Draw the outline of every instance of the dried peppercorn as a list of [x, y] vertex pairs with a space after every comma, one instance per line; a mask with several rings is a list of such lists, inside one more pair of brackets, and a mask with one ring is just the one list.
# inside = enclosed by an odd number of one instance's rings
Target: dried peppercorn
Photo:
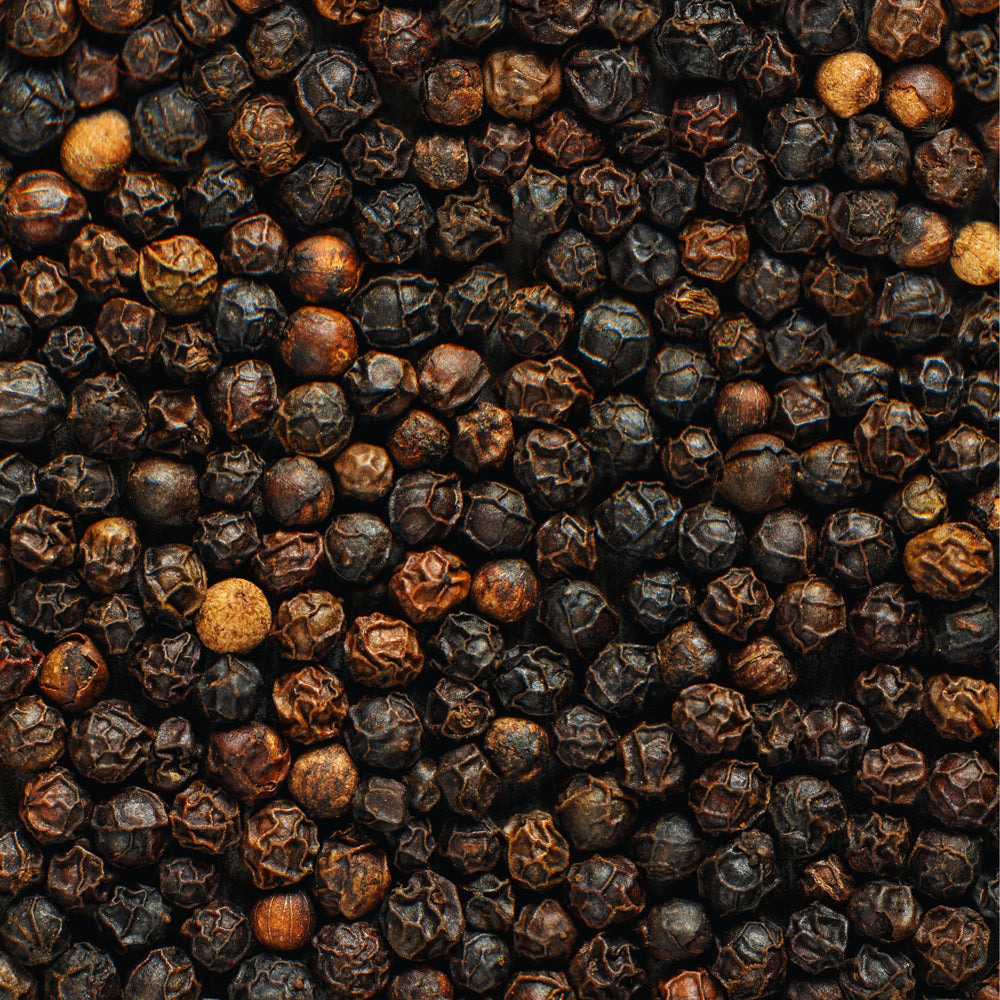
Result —
[[[978, 209], [995, 147], [995, 44], [986, 0], [959, 0], [953, 25], [937, 0], [782, 1], [762, 20], [727, 2], [476, 0], [427, 8], [184, 0], [162, 13], [141, 2], [43, 3], [11, 7], [4, 40], [20, 61], [0, 80], [1, 291], [0, 366], [0, 591], [11, 620], [0, 624], [3, 759], [26, 774], [18, 827], [0, 838], [0, 880], [14, 899], [44, 892], [83, 939], [89, 915], [108, 946], [130, 952], [120, 983], [103, 951], [74, 944], [46, 970], [44, 990], [61, 999], [209, 989], [239, 1000], [386, 993], [393, 1000], [497, 992], [513, 1000], [619, 1000], [650, 988], [665, 1000], [788, 993], [790, 1000], [859, 1000], [931, 990], [986, 994], [983, 933], [964, 905], [995, 909], [982, 841], [998, 792], [985, 742], [996, 729], [996, 688], [984, 678], [999, 628], [990, 597], [995, 521], [996, 298], [989, 291], [997, 232]], [[131, 878], [113, 891], [108, 871], [158, 862], [159, 890]], [[176, 854], [225, 852], [242, 839], [245, 872]], [[659, 816], [649, 810], [683, 788], [689, 797]], [[310, 944], [315, 902], [331, 920]], [[36, 842], [56, 845], [46, 879]], [[847, 923], [866, 943], [845, 952]], [[59, 147], [63, 173], [39, 163]], [[165, 905], [194, 912], [165, 925]]]

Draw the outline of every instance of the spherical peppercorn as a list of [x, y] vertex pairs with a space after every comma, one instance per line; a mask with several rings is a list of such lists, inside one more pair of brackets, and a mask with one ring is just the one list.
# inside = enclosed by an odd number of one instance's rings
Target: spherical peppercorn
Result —
[[470, 593], [477, 610], [488, 618], [507, 623], [520, 620], [535, 607], [538, 594], [537, 580], [530, 566], [522, 559], [499, 559], [485, 564], [477, 570], [472, 579]]
[[773, 789], [770, 804], [770, 814], [783, 849], [798, 858], [814, 856], [829, 848], [846, 820], [846, 811], [842, 797], [829, 781], [806, 775], [797, 775], [778, 782]]
[[367, 66], [348, 48], [332, 48], [317, 52], [310, 56], [297, 73], [293, 81], [296, 104], [304, 124], [318, 138], [328, 142], [342, 139], [347, 131], [372, 114], [382, 103], [375, 80]]
[[762, 237], [776, 253], [814, 253], [825, 245], [829, 238], [829, 213], [831, 196], [828, 188], [821, 184], [785, 186], [761, 206], [755, 218], [755, 226]]
[[948, 219], [942, 214], [920, 205], [905, 205], [897, 212], [894, 230], [888, 246], [888, 254], [898, 267], [924, 268], [932, 267], [945, 261], [953, 250], [953, 229]]
[[631, 944], [619, 938], [599, 934], [581, 946], [573, 957], [569, 969], [570, 980], [580, 996], [592, 997], [596, 1000], [608, 1000], [616, 996], [635, 997], [646, 983], [646, 972], [639, 964], [640, 951]]
[[588, 116], [604, 124], [615, 123], [639, 109], [645, 100], [650, 81], [647, 67], [637, 49], [631, 47], [606, 49], [583, 47], [575, 51], [564, 67], [566, 85], [572, 98]]
[[70, 945], [64, 915], [41, 894], [23, 897], [8, 909], [0, 926], [0, 936], [5, 946], [15, 958], [29, 966], [49, 965]]
[[606, 763], [613, 755], [615, 734], [603, 715], [584, 705], [574, 705], [559, 713], [552, 727], [556, 742], [555, 753], [558, 760], [571, 767], [589, 767]]
[[704, 969], [682, 970], [658, 982], [656, 995], [657, 1000], [720, 1000], [723, 994], [717, 981]]
[[[247, 39], [247, 56], [255, 74], [260, 78], [268, 80], [287, 75], [297, 69], [310, 53], [312, 48], [311, 23], [302, 11], [289, 4], [280, 4], [255, 20]], [[258, 0], [250, 0], [251, 6], [260, 7]]]
[[668, 725], [641, 725], [635, 727], [619, 741], [617, 749], [621, 770], [623, 787], [643, 797], [657, 797], [668, 794], [682, 785], [685, 771], [674, 741], [674, 734]]
[[975, 286], [993, 285], [1000, 274], [997, 263], [1000, 232], [994, 223], [977, 221], [969, 224], [960, 229], [955, 236], [951, 250], [951, 266], [956, 276], [967, 284]]
[[740, 439], [725, 453], [722, 477], [719, 484], [720, 496], [742, 510], [752, 513], [764, 513], [783, 505], [793, 492], [796, 456], [778, 437], [770, 434], [752, 434]]
[[657, 959], [670, 963], [682, 962], [687, 959], [692, 959], [705, 951], [711, 940], [710, 924], [707, 913], [700, 903], [688, 900], [678, 899], [651, 908], [639, 926], [644, 944]]
[[363, 837], [351, 833], [345, 840], [332, 840], [322, 843], [315, 865], [315, 897], [329, 914], [352, 920], [368, 914], [382, 901], [389, 889], [391, 882], [385, 854]]
[[604, 856], [596, 854], [571, 866], [566, 873], [568, 906], [590, 928], [600, 930], [625, 922], [643, 910], [646, 895], [640, 884], [638, 869], [633, 862], [620, 855]]
[[249, 717], [262, 687], [262, 678], [254, 664], [231, 655], [221, 657], [198, 677], [196, 684], [196, 693], [199, 706], [205, 714], [216, 720], [243, 721]]
[[170, 811], [170, 824], [173, 837], [185, 849], [211, 854], [220, 854], [233, 845], [240, 836], [241, 826], [239, 807], [233, 798], [223, 791], [200, 780], [195, 780], [176, 796]]
[[750, 709], [754, 724], [750, 731], [750, 737], [761, 761], [770, 766], [789, 762], [793, 755], [793, 738], [802, 717], [801, 708], [790, 697], [774, 701], [757, 703]]
[[707, 680], [718, 670], [720, 662], [718, 652], [701, 628], [694, 622], [686, 622], [672, 630], [658, 642], [655, 648], [661, 679], [668, 688], [678, 690], [692, 683]]
[[780, 635], [798, 654], [803, 655], [828, 645], [836, 636], [844, 631], [846, 624], [846, 611], [844, 599], [829, 582], [819, 577], [812, 576], [788, 585], [775, 603], [775, 622]]
[[161, 798], [148, 790], [137, 787], [132, 787], [115, 795], [95, 807], [92, 824], [95, 848], [109, 861], [121, 868], [143, 867], [156, 861], [164, 852], [170, 839], [167, 810]]
[[96, 923], [106, 937], [110, 939], [117, 951], [127, 952], [142, 944], [156, 944], [163, 940], [169, 919], [169, 912], [160, 893], [152, 887], [140, 885], [133, 889], [125, 886], [116, 886], [109, 900], [98, 906], [95, 911]]
[[318, 304], [334, 303], [347, 298], [356, 290], [360, 281], [363, 264], [351, 242], [344, 236], [332, 233], [307, 237], [293, 246], [289, 254], [287, 265], [289, 286], [297, 297], [309, 303]]
[[817, 94], [827, 107], [841, 118], [851, 118], [877, 101], [881, 90], [882, 75], [878, 65], [870, 56], [858, 51], [847, 51], [830, 56], [821, 63], [816, 74], [815, 85]]
[[946, 14], [940, 0], [913, 0], [903, 3], [892, 0], [876, 0], [870, 16], [867, 37], [873, 48], [895, 61], [918, 58], [938, 47], [941, 42], [941, 32], [946, 20]]
[[588, 775], [577, 775], [562, 789], [556, 801], [555, 817], [576, 849], [589, 851], [606, 849], [622, 841], [632, 827], [635, 817], [635, 803], [612, 776], [596, 777]]
[[31, 66], [25, 69], [12, 70], [0, 85], [0, 121], [3, 127], [3, 146], [10, 153], [20, 156], [28, 156], [56, 143], [73, 117], [73, 102], [67, 92], [62, 76], [46, 68]]
[[98, 782], [120, 782], [144, 764], [151, 745], [151, 735], [127, 703], [117, 700], [105, 700], [99, 702], [83, 716], [73, 721], [69, 743], [69, 754], [75, 768], [85, 777]]
[[759, 696], [767, 696], [781, 692], [793, 686], [797, 678], [796, 669], [779, 645], [770, 637], [762, 637], [752, 641], [730, 654], [729, 661], [730, 670], [734, 683], [748, 693]]
[[904, 128], [923, 135], [938, 133], [952, 116], [955, 104], [952, 84], [945, 74], [935, 67], [925, 64], [918, 64], [904, 67], [893, 72], [886, 81], [884, 101], [891, 116]]
[[310, 817], [327, 818], [343, 814], [349, 806], [358, 782], [358, 772], [349, 755], [342, 746], [332, 744], [328, 746], [308, 751], [295, 759], [288, 777], [289, 792]]
[[912, 538], [906, 545], [903, 556], [905, 570], [916, 589], [938, 600], [957, 600], [970, 596], [993, 572], [993, 549], [986, 537], [972, 524], [951, 522], [939, 525]]
[[528, 904], [520, 910], [513, 928], [513, 945], [517, 954], [532, 961], [557, 963], [569, 958], [577, 942], [577, 930], [569, 916], [556, 900], [547, 899], [537, 904]]
[[334, 459], [333, 470], [337, 478], [337, 484], [341, 493], [363, 501], [371, 502], [385, 496], [392, 487], [393, 469], [391, 461], [386, 451], [378, 446], [359, 442], [349, 445]]
[[208, 588], [195, 620], [199, 637], [208, 648], [219, 653], [245, 653], [259, 645], [267, 635], [271, 624], [270, 608], [263, 592], [250, 581], [230, 578]]
[[86, 190], [95, 191], [105, 190], [113, 186], [132, 152], [132, 142], [127, 118], [118, 111], [108, 109], [78, 120], [71, 125], [64, 135], [60, 149], [60, 161], [68, 176]]
[[225, 232], [219, 259], [221, 265], [230, 273], [252, 277], [262, 277], [283, 267], [289, 251], [288, 238], [277, 222], [268, 215], [261, 213], [233, 222]]
[[64, 710], [77, 711], [91, 707], [102, 694], [108, 680], [108, 669], [103, 657], [92, 641], [84, 635], [78, 633], [67, 636], [44, 657], [38, 679], [40, 689], [48, 699]]
[[838, 702], [816, 708], [804, 714], [795, 735], [795, 749], [801, 757], [827, 772], [843, 772], [856, 763], [867, 745], [870, 731], [858, 709], [844, 702]]
[[947, 832], [931, 828], [920, 832], [915, 839], [908, 860], [908, 868], [917, 890], [935, 900], [944, 901], [957, 899], [969, 888], [981, 863], [982, 857], [980, 842], [960, 833]]
[[728, 281], [743, 267], [749, 257], [749, 241], [745, 227], [720, 220], [697, 219], [679, 233], [681, 266], [692, 276], [708, 280], [721, 282]]
[[113, 54], [85, 39], [78, 39], [66, 53], [64, 63], [67, 89], [81, 108], [90, 108], [117, 97], [119, 81], [118, 63]]
[[201, 989], [200, 983], [195, 974], [191, 960], [181, 949], [174, 947], [153, 948], [133, 969], [124, 986], [122, 996], [130, 1000], [138, 1000], [157, 991], [164, 992], [169, 989], [180, 1000], [195, 1000]]
[[433, 189], [449, 191], [461, 187], [467, 178], [469, 170], [469, 151], [465, 141], [461, 138], [441, 135], [419, 137], [415, 143], [412, 164], [413, 169], [418, 178]]
[[437, 124], [456, 126], [468, 125], [481, 115], [484, 95], [484, 83], [488, 69], [471, 60], [457, 59], [445, 59], [433, 64], [423, 72], [421, 83], [421, 108], [426, 118]]
[[42, 844], [51, 844], [71, 841], [83, 831], [89, 822], [92, 805], [90, 798], [74, 779], [71, 773], [61, 767], [35, 774], [25, 785], [18, 808], [18, 815], [31, 834]]
[[113, 881], [102, 858], [92, 850], [87, 841], [81, 839], [76, 841], [63, 852], [54, 854], [50, 861], [46, 878], [46, 891], [49, 898], [68, 912], [77, 912], [104, 902], [109, 898]]
[[734, 143], [730, 148], [706, 161], [701, 186], [702, 192], [708, 202], [718, 209], [738, 215], [745, 215], [759, 206], [768, 187], [767, 175], [764, 169], [765, 157], [758, 149], [746, 143]]
[[789, 960], [804, 971], [815, 974], [830, 969], [838, 969], [845, 956], [849, 925], [846, 917], [821, 903], [815, 902], [792, 914], [787, 925], [786, 942]]
[[732, 81], [735, 77], [746, 53], [750, 38], [749, 30], [732, 5], [723, 1], [706, 4], [686, 3], [677, 8], [671, 17], [661, 22], [653, 41], [660, 56], [667, 63], [676, 65], [676, 71], [684, 78]]
[[6, 35], [8, 46], [26, 56], [50, 58], [62, 55], [73, 44], [80, 30], [79, 14], [75, 7], [57, 2], [50, 2], [34, 6], [20, 1], [9, 10]]
[[923, 688], [923, 680], [913, 669], [905, 669], [893, 664], [878, 664], [869, 670], [858, 675], [852, 686], [852, 696], [881, 731], [888, 732], [895, 730], [913, 713], [919, 710]]
[[180, 928], [181, 934], [194, 960], [211, 972], [220, 973], [229, 972], [237, 966], [251, 946], [251, 927], [244, 914], [226, 902], [218, 901], [197, 909]]
[[780, 928], [770, 919], [765, 917], [744, 922], [724, 935], [718, 954], [711, 967], [712, 973], [729, 995], [751, 998], [764, 995], [776, 987], [785, 977], [786, 963], [785, 938]]
[[40, 849], [20, 826], [14, 825], [7, 828], [0, 837], [0, 881], [5, 893], [15, 897], [42, 879], [44, 859]]
[[267, 470], [261, 481], [261, 491], [264, 507], [273, 519], [290, 528], [301, 528], [314, 526], [323, 521], [329, 516], [334, 500], [333, 482], [328, 473], [313, 460], [300, 455], [280, 459]]
[[470, 262], [476, 260], [495, 247], [503, 247], [508, 241], [509, 220], [486, 186], [480, 185], [473, 193], [459, 193], [448, 195], [435, 214], [437, 223], [436, 244], [440, 252], [451, 261]]
[[866, 751], [857, 776], [858, 785], [876, 806], [912, 805], [925, 786], [928, 770], [922, 753], [906, 744], [897, 742], [887, 744], [877, 749]]

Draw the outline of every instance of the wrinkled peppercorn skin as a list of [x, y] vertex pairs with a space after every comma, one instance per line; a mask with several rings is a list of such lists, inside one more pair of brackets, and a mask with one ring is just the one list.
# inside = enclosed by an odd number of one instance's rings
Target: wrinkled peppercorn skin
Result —
[[996, 683], [997, 407], [996, 0], [771, 0], [436, 0], [432, 2], [215, 0], [10, 0], [4, 12], [0, 81], [0, 720], [0, 993], [15, 1000], [276, 1000], [450, 1000], [471, 995], [510, 1000], [897, 1000], [995, 997]]

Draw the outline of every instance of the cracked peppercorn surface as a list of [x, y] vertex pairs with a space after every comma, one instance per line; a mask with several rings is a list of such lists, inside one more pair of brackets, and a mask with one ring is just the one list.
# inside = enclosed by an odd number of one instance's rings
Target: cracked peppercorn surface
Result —
[[996, 992], [997, 470], [997, 41], [994, 0], [785, 0], [765, 8], [714, 0], [436, 0], [425, 3], [228, 0], [13, 0], [5, 16], [0, 104], [0, 750], [0, 984], [18, 1000], [146, 999], [515, 1000], [861, 1000], [951, 994], [982, 1000]]

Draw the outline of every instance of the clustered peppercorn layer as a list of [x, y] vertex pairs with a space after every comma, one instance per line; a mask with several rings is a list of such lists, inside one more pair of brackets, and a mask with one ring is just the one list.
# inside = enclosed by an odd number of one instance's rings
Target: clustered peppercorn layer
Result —
[[0, 15], [0, 998], [22, 1000], [997, 1000], [997, 621], [998, 455], [997, 0], [439, 0], [8, 0]]

